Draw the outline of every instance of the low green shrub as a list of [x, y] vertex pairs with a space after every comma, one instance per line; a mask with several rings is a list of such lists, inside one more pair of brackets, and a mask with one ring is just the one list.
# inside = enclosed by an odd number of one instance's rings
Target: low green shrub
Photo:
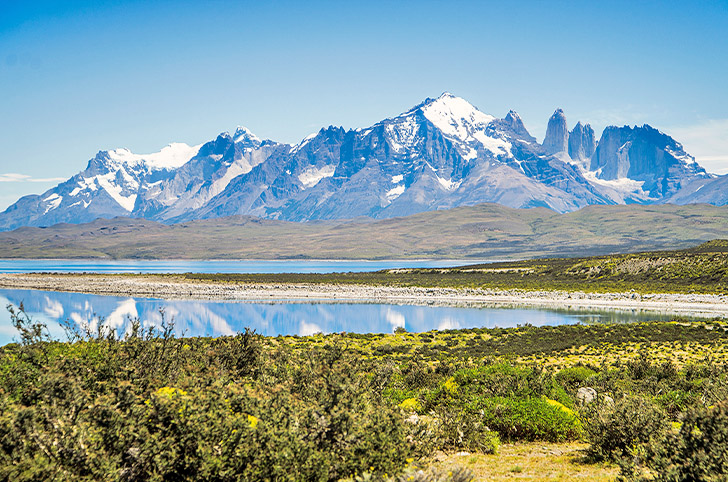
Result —
[[433, 448], [448, 450], [461, 449], [489, 454], [496, 453], [501, 441], [497, 432], [491, 429], [488, 424], [489, 420], [482, 411], [469, 411], [453, 410], [447, 407], [440, 407], [431, 413], [427, 430], [432, 433], [430, 443]]
[[557, 382], [568, 392], [575, 393], [578, 389], [587, 385], [590, 378], [596, 375], [596, 371], [584, 366], [576, 366], [560, 370], [554, 377]]
[[671, 390], [665, 393], [658, 395], [655, 399], [656, 403], [661, 407], [672, 420], [677, 420], [678, 416], [685, 413], [689, 410], [702, 404], [699, 394], [691, 391], [679, 390]]
[[586, 441], [590, 444], [587, 450], [588, 455], [597, 460], [607, 460], [618, 461], [632, 455], [641, 447], [649, 446], [659, 441], [668, 433], [670, 426], [668, 419], [664, 411], [649, 399], [638, 396], [627, 396], [618, 400], [613, 404], [604, 403], [600, 399], [586, 406], [581, 413], [584, 424], [584, 432]]
[[469, 413], [478, 414], [483, 423], [506, 440], [523, 440], [527, 441], [542, 440], [553, 442], [561, 442], [580, 438], [582, 431], [581, 424], [576, 414], [570, 409], [557, 402], [544, 397], [532, 398], [519, 398], [493, 397], [474, 402], [469, 408]]
[[648, 453], [644, 464], [648, 474], [643, 470], [626, 470], [626, 478], [643, 481], [665, 481], [676, 482], [699, 481], [721, 481], [728, 480], [728, 403], [723, 403], [711, 408], [704, 408], [689, 412], [685, 417], [678, 433], [670, 433], [658, 446]]

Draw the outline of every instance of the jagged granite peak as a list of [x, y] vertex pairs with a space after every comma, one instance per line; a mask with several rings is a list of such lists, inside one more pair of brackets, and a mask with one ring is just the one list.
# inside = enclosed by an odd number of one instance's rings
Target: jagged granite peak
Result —
[[588, 167], [585, 162], [589, 160], [596, 150], [596, 138], [593, 128], [588, 124], [584, 125], [579, 121], [569, 133], [568, 144], [568, 153], [570, 158]]
[[568, 131], [566, 117], [562, 109], [558, 108], [550, 118], [548, 122], [547, 128], [543, 144], [544, 148], [548, 154], [555, 154], [568, 151], [568, 139], [569, 133]]
[[536, 139], [530, 135], [518, 113], [510, 109], [505, 118], [496, 120], [491, 123], [494, 127], [508, 136], [529, 143], [535, 143]]
[[686, 153], [682, 145], [671, 137], [646, 124], [640, 127], [622, 126], [624, 127], [608, 126], [603, 132], [590, 163], [590, 170], [594, 172], [597, 178], [608, 181], [627, 179], [642, 183], [641, 190], [654, 200], [670, 196], [678, 191], [684, 185], [697, 179], [706, 179], [711, 177], [696, 161], [694, 157]]

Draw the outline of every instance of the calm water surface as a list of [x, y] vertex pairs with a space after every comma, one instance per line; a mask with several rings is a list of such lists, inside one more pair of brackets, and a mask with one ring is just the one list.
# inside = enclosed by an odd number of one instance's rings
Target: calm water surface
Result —
[[307, 261], [283, 260], [223, 261], [152, 260], [146, 261], [122, 260], [118, 261], [104, 260], [6, 260], [0, 259], [0, 273], [51, 272], [55, 273], [70, 272], [117, 273], [284, 273], [321, 273], [344, 272], [362, 272], [398, 268], [433, 268], [469, 265], [490, 262], [486, 260], [398, 260], [376, 261], [361, 260], [349, 261], [327, 260]]
[[[532, 308], [416, 306], [412, 305], [315, 302], [246, 302], [187, 300], [167, 300], [24, 290], [0, 289], [0, 304], [4, 307], [9, 304], [17, 306], [21, 303], [34, 320], [46, 322], [53, 336], [63, 338], [64, 333], [58, 322], [68, 320], [73, 324], [97, 326], [99, 320], [123, 333], [128, 327], [130, 319], [138, 318], [147, 326], [160, 324], [162, 320], [160, 310], [164, 310], [166, 319], [174, 319], [177, 336], [219, 336], [230, 335], [249, 327], [264, 335], [308, 335], [320, 332], [390, 333], [399, 326], [411, 332], [478, 327], [511, 327], [528, 323], [536, 326], [584, 323], [622, 323], [652, 320], [670, 320], [671, 315], [638, 311], [576, 311]], [[0, 308], [0, 346], [14, 340], [17, 334], [11, 324], [9, 313]]]

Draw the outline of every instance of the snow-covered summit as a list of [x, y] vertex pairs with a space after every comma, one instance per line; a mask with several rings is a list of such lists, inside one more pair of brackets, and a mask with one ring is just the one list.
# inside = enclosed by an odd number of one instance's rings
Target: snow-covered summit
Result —
[[493, 116], [483, 113], [464, 99], [445, 92], [440, 97], [424, 104], [421, 108], [424, 116], [446, 135], [465, 141], [471, 139], [475, 131], [482, 130], [495, 119]]
[[510, 156], [511, 144], [506, 137], [489, 128], [496, 118], [491, 115], [483, 113], [467, 101], [446, 91], [436, 99], [427, 99], [421, 104], [399, 116], [393, 120], [408, 118], [418, 113], [420, 113], [446, 137], [452, 141], [461, 152], [464, 158], [471, 160], [478, 157], [478, 152], [484, 149], [496, 156]]
[[251, 132], [250, 130], [243, 126], [237, 126], [232, 138], [235, 143], [241, 143], [255, 145], [260, 145], [261, 139]]
[[120, 148], [107, 151], [100, 151], [100, 155], [106, 154], [107, 159], [122, 164], [133, 166], [141, 164], [146, 164], [149, 168], [156, 169], [175, 169], [181, 166], [191, 159], [198, 152], [201, 145], [194, 146], [190, 146], [184, 143], [172, 143], [162, 148], [159, 152], [148, 154], [135, 154], [126, 148]]

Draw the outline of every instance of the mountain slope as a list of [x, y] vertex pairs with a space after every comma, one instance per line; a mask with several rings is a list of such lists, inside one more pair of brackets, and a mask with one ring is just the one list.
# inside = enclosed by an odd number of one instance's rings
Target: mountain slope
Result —
[[64, 182], [40, 195], [25, 196], [0, 215], [0, 228], [5, 230], [28, 225], [42, 226], [65, 222], [81, 223], [96, 219], [130, 215], [134, 210], [140, 193], [149, 187], [171, 178], [176, 169], [188, 161], [198, 150], [200, 146], [192, 147], [185, 144], [171, 144], [157, 153], [146, 155], [136, 155], [125, 149], [101, 151], [89, 161], [86, 169]]

